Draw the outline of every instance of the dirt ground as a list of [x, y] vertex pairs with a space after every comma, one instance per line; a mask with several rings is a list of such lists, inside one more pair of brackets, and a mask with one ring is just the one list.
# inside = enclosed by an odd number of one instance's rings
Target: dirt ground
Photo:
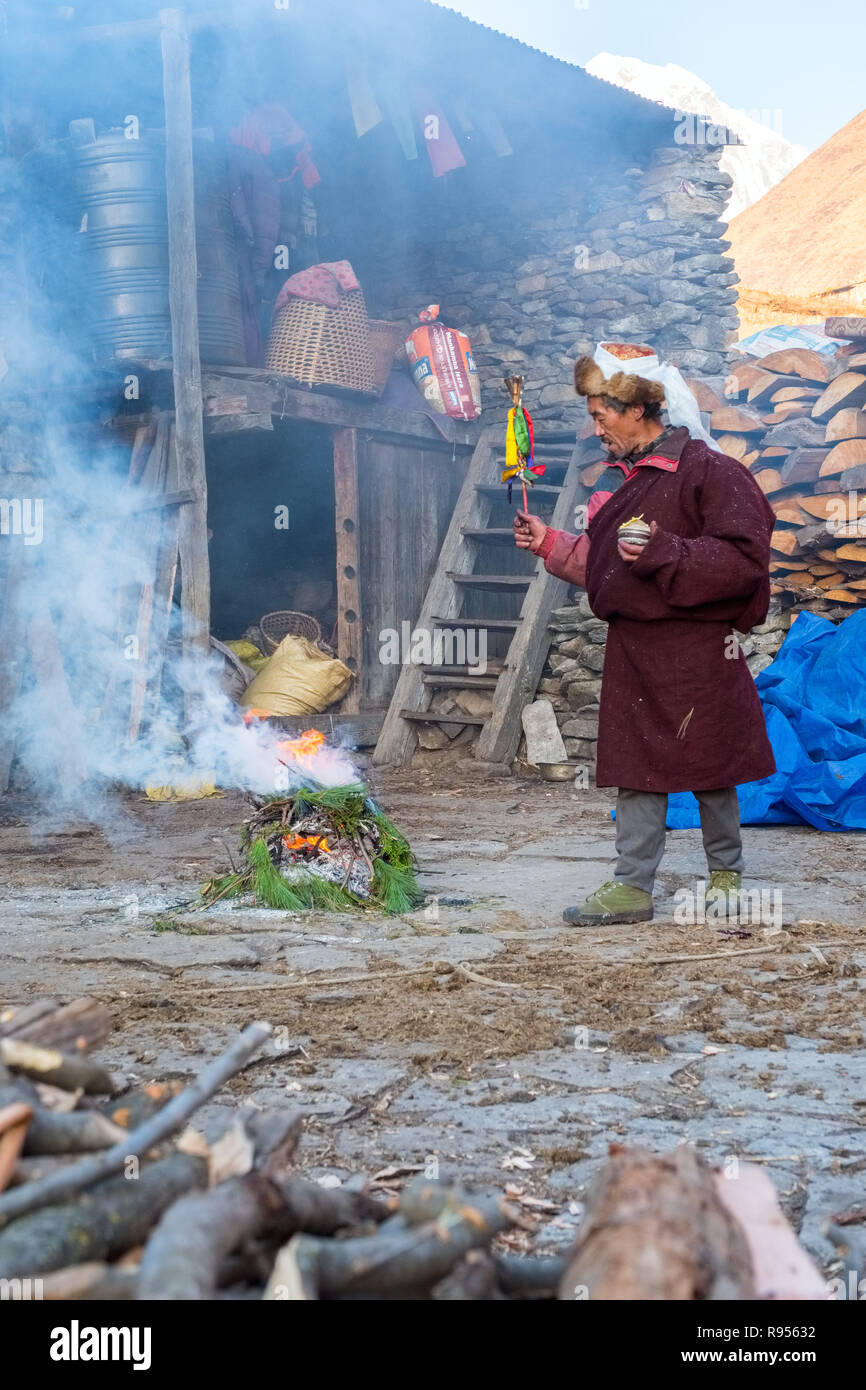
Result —
[[563, 925], [560, 911], [612, 875], [613, 833], [609, 794], [519, 778], [457, 783], [404, 773], [372, 777], [374, 794], [414, 843], [428, 904], [407, 917], [283, 914], [228, 902], [204, 913], [191, 907], [201, 883], [228, 868], [246, 803], [239, 795], [169, 806], [126, 796], [108, 833], [85, 824], [61, 828], [8, 799], [0, 804], [2, 1004], [91, 993], [111, 1006], [117, 1026], [99, 1056], [137, 1081], [192, 1077], [246, 1022], [265, 1017], [276, 1027], [273, 1044], [202, 1113], [201, 1127], [217, 1133], [238, 1103], [298, 1108], [307, 1120], [299, 1161], [315, 1176], [423, 1168], [476, 1185], [507, 1186], [536, 1221], [532, 1244], [551, 1249], [567, 1244], [580, 1217], [582, 1192], [614, 1140], [665, 1150], [690, 1141], [717, 1164], [737, 1158], [765, 1164], [802, 1239], [829, 1274], [837, 1268], [822, 1222], [843, 1209], [866, 1206], [866, 1068], [863, 1061], [866, 897], [862, 837], [789, 827], [746, 829], [747, 887], [755, 890], [753, 920], [731, 925], [684, 921], [684, 896], [706, 872], [698, 831], [671, 832], [657, 890], [656, 919], [643, 925], [580, 930]]

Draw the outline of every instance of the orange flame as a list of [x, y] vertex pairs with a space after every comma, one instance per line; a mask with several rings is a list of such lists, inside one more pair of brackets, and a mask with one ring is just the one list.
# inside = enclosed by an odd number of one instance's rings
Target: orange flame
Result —
[[243, 721], [245, 725], [249, 725], [255, 720], [263, 720], [270, 717], [270, 712], [260, 708], [255, 708], [251, 707], [243, 714]]
[[326, 837], [315, 836], [302, 836], [296, 833], [291, 840], [288, 835], [283, 837], [283, 844], [287, 850], [293, 851], [310, 848], [326, 853], [331, 853]]
[[325, 737], [319, 730], [309, 729], [293, 740], [284, 740], [277, 745], [280, 751], [293, 761], [302, 762], [315, 756], [325, 744]]

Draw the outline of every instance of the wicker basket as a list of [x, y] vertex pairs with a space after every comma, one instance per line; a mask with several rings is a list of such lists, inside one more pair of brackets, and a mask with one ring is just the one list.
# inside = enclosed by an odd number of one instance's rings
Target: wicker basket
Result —
[[274, 652], [285, 637], [289, 635], [303, 637], [315, 646], [321, 641], [321, 629], [317, 620], [308, 614], [290, 610], [280, 610], [268, 614], [261, 618], [259, 625], [266, 653], [270, 654]]
[[[373, 359], [374, 379], [375, 391], [380, 395], [384, 392], [397, 350], [403, 347], [408, 332], [398, 324], [383, 320], [369, 319], [369, 326]], [[405, 365], [405, 349], [402, 357]]]
[[373, 361], [370, 333], [363, 294], [358, 290], [345, 294], [337, 309], [295, 297], [275, 315], [269, 337], [266, 361], [267, 369], [289, 376], [306, 385], [331, 385], [369, 394], [375, 393]]

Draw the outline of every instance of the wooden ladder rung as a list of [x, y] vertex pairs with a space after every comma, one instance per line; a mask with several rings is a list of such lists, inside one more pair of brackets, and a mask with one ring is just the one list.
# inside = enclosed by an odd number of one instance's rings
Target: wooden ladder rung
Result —
[[495, 690], [499, 676], [461, 675], [439, 675], [425, 674], [422, 679], [424, 685], [436, 688], [467, 688], [474, 687], [480, 689]]
[[535, 574], [522, 576], [512, 575], [470, 574], [459, 573], [448, 571], [448, 577], [455, 583], [462, 586], [492, 590], [509, 589], [525, 589], [529, 587], [536, 576]]
[[489, 544], [500, 544], [507, 543], [514, 544], [514, 531], [513, 526], [507, 527], [469, 528], [462, 528], [462, 534], [465, 538]]
[[[549, 497], [554, 500], [561, 491], [561, 487], [555, 484], [551, 485], [538, 484], [529, 489], [531, 498], [542, 498]], [[505, 485], [501, 484], [482, 484], [476, 485], [476, 491], [484, 495], [506, 501]], [[516, 495], [519, 496], [519, 484], [516, 484]]]
[[480, 672], [478, 666], [461, 664], [425, 665], [421, 667], [422, 673], [426, 675], [433, 675], [478, 676], [482, 675], [491, 676], [498, 676], [506, 666], [502, 658], [489, 658], [484, 672]]
[[451, 618], [435, 617], [431, 620], [436, 627], [451, 627], [458, 628], [515, 631], [520, 625], [521, 620], [519, 617], [510, 619], [478, 617], [457, 617]]
[[414, 711], [406, 709], [401, 709], [400, 716], [407, 721], [448, 724], [465, 724], [482, 726], [487, 722], [485, 717], [468, 715], [458, 709], [447, 715], [443, 713], [430, 710], [424, 711]]

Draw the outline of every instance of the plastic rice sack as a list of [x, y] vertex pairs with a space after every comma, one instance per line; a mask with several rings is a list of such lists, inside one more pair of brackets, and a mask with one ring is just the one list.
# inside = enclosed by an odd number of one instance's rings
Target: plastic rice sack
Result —
[[469, 339], [461, 332], [438, 323], [439, 305], [431, 305], [419, 315], [421, 325], [412, 332], [405, 344], [413, 378], [418, 389], [436, 412], [458, 419], [473, 420], [481, 414], [480, 382]]
[[349, 688], [354, 673], [339, 660], [329, 656], [303, 638], [289, 635], [280, 644], [242, 696], [240, 703], [244, 706], [266, 711], [272, 715], [293, 716], [321, 712], [340, 699]]

